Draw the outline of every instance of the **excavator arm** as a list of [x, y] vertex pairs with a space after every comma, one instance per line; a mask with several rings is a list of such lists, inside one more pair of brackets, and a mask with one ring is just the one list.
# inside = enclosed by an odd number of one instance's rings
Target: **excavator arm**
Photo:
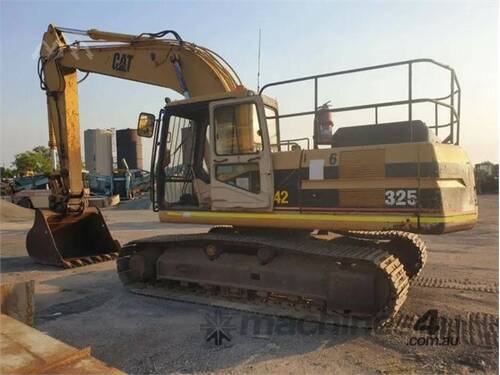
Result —
[[[58, 212], [77, 212], [83, 210], [85, 202], [83, 190], [79, 120], [77, 70], [88, 73], [95, 73], [138, 82], [169, 88], [187, 97], [195, 97], [232, 91], [242, 84], [233, 69], [219, 56], [210, 50], [182, 40], [176, 32], [169, 30], [154, 34], [142, 34], [138, 36], [105, 32], [93, 29], [86, 31], [60, 28], [50, 25], [44, 36], [40, 53], [39, 72], [42, 88], [46, 91], [49, 122], [49, 145], [52, 151], [57, 148], [60, 168], [53, 178], [51, 204], [50, 208]], [[86, 36], [87, 40], [68, 44], [62, 33], [68, 33]], [[172, 34], [175, 39], [162, 39], [166, 34]]]
[[[94, 73], [169, 88], [186, 97], [195, 97], [232, 91], [241, 86], [240, 80], [232, 68], [219, 56], [210, 50], [182, 40], [176, 32], [168, 30], [157, 33], [144, 33], [138, 36], [106, 32], [93, 29], [86, 31], [49, 26], [43, 37], [38, 67], [41, 88], [46, 92], [48, 113], [49, 144], [53, 157], [53, 170], [50, 181], [49, 211], [37, 209], [34, 224], [27, 237], [28, 254], [38, 262], [66, 267], [71, 267], [108, 259], [117, 255], [119, 245], [113, 240], [99, 209], [88, 207], [88, 198], [83, 185], [78, 100], [78, 70], [87, 74]], [[68, 43], [63, 34], [83, 35], [85, 40]], [[173, 39], [165, 39], [168, 34]]]

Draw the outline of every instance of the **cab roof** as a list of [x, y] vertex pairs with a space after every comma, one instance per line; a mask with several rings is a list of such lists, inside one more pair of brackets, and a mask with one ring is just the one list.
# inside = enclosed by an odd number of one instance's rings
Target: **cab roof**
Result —
[[[254, 91], [247, 89], [243, 86], [239, 86], [234, 90], [229, 92], [225, 92], [216, 94], [212, 94], [206, 95], [190, 98], [173, 101], [167, 105], [170, 107], [184, 106], [192, 104], [196, 104], [210, 102], [234, 98], [240, 98], [249, 97], [257, 95]], [[261, 94], [264, 104], [272, 107], [277, 109], [277, 102], [273, 99]]]

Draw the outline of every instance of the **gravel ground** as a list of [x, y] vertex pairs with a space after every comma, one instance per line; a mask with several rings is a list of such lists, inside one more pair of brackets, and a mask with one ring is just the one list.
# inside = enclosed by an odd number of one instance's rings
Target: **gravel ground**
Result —
[[[364, 331], [352, 332], [336, 327], [328, 327], [286, 319], [261, 320], [261, 329], [254, 331], [257, 315], [226, 310], [219, 317], [232, 338], [219, 346], [205, 340], [206, 324], [217, 316], [215, 309], [204, 306], [158, 299], [131, 294], [123, 289], [116, 275], [114, 261], [70, 270], [61, 270], [33, 264], [26, 254], [24, 241], [31, 222], [9, 222], [2, 215], [1, 228], [1, 277], [4, 282], [26, 279], [36, 279], [36, 325], [38, 329], [69, 344], [79, 348], [90, 346], [95, 357], [128, 373], [242, 373], [372, 373], [498, 373], [498, 196], [480, 196], [480, 223], [471, 231], [439, 236], [426, 236], [430, 252], [429, 261], [421, 276], [431, 287], [413, 287], [393, 329], [376, 332]], [[113, 235], [122, 243], [138, 238], [167, 233], [206, 232], [207, 226], [160, 224], [154, 212], [141, 209], [127, 209], [123, 206], [119, 209], [107, 209], [103, 211]], [[461, 331], [439, 332], [440, 338], [459, 337], [456, 345], [411, 344], [412, 337], [423, 337], [412, 329], [415, 319], [431, 309], [437, 310], [441, 328], [455, 327], [457, 320], [463, 323]], [[129, 208], [141, 208], [142, 204], [133, 204]], [[411, 322], [406, 329], [403, 318]]]

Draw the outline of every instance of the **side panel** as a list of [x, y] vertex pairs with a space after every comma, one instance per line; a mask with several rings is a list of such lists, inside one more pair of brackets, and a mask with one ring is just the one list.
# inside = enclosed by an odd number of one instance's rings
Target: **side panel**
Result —
[[220, 212], [183, 214], [178, 212], [161, 213], [160, 220], [170, 222], [187, 222], [284, 228], [342, 230], [385, 230], [396, 229], [422, 233], [443, 233], [472, 228], [477, 220], [477, 207], [472, 168], [464, 151], [457, 146], [433, 143], [413, 143], [407, 144], [356, 147], [273, 153], [275, 188], [273, 213], [250, 213], [236, 212], [228, 214]]

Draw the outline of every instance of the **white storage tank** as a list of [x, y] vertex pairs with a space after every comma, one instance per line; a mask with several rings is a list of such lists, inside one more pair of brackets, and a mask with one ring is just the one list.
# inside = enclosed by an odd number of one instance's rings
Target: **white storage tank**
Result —
[[112, 157], [113, 144], [112, 140], [114, 135], [112, 130], [102, 129], [89, 129], [84, 131], [85, 165], [90, 174], [108, 175], [112, 175], [113, 169], [113, 155]]

